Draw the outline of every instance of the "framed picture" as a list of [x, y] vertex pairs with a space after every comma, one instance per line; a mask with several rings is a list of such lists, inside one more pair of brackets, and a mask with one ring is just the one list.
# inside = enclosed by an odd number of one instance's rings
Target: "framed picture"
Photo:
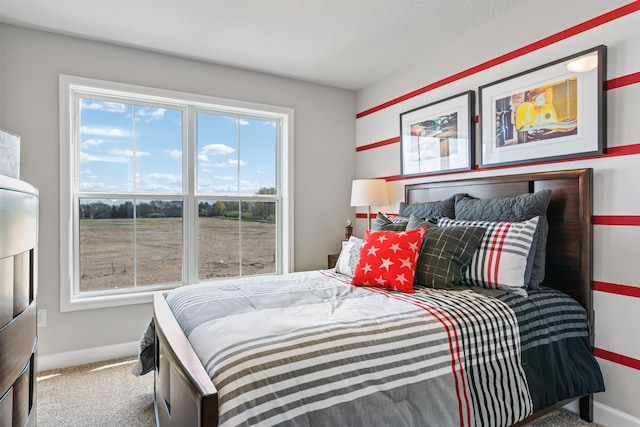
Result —
[[480, 122], [480, 166], [485, 168], [503, 165], [529, 163], [602, 154], [606, 146], [606, 100], [604, 90], [606, 74], [606, 46], [599, 46], [483, 86], [479, 88]]
[[475, 158], [475, 116], [474, 109], [475, 103], [473, 91], [469, 91], [450, 97], [400, 114], [401, 176], [412, 176], [472, 169]]

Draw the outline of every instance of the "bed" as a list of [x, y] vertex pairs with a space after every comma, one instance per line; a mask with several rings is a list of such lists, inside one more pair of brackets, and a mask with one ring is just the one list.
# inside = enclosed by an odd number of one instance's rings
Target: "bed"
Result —
[[[501, 199], [516, 200], [515, 214], [520, 197], [547, 194], [545, 246], [532, 244], [541, 240], [540, 225], [530, 239], [528, 266], [534, 254], [544, 256], [542, 272], [528, 269], [528, 275], [544, 275], [539, 291], [532, 288], [523, 296], [507, 290], [462, 285], [449, 289], [418, 286], [410, 292], [351, 285], [348, 277], [335, 270], [300, 272], [275, 278], [233, 279], [222, 283], [193, 285], [155, 296], [151, 338], [143, 341], [140, 352], [154, 355], [156, 421], [159, 426], [276, 425], [496, 425], [520, 425], [579, 398], [580, 418], [593, 421], [592, 394], [605, 390], [601, 374], [591, 349], [593, 343], [591, 197], [592, 170], [579, 169], [406, 185], [402, 209], [436, 205], [442, 201], [457, 201], [461, 194], [471, 205]], [[476, 231], [479, 226], [452, 224], [454, 229]], [[359, 368], [340, 371], [346, 359]], [[552, 307], [558, 311], [548, 317], [544, 312]], [[480, 215], [493, 216], [489, 208]], [[543, 324], [544, 316], [555, 319]], [[385, 371], [382, 380], [376, 370]]]

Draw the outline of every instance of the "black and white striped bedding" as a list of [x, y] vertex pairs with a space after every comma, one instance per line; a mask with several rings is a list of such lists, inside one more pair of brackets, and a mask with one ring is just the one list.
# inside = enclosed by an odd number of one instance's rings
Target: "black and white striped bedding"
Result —
[[[542, 316], [523, 304], [524, 298], [484, 289], [479, 292], [468, 289], [456, 291], [417, 288], [415, 294], [405, 294], [378, 289], [352, 287], [345, 277], [328, 270], [296, 273], [283, 276], [234, 279], [218, 284], [188, 286], [169, 292], [167, 301], [218, 391], [220, 425], [361, 426], [386, 425], [421, 426], [506, 426], [524, 418], [545, 403], [547, 389], [543, 398], [528, 384], [547, 380], [548, 376], [536, 376], [528, 371], [541, 364], [528, 359], [527, 352], [538, 357], [537, 349], [569, 339], [585, 340], [586, 329], [546, 312]], [[541, 297], [538, 302], [544, 311], [558, 306], [562, 296], [553, 295], [553, 302], [548, 308]], [[549, 327], [540, 325], [544, 318], [555, 319]], [[593, 392], [580, 390], [576, 396]], [[561, 373], [565, 367], [553, 367]], [[562, 324], [572, 325], [565, 331]]]

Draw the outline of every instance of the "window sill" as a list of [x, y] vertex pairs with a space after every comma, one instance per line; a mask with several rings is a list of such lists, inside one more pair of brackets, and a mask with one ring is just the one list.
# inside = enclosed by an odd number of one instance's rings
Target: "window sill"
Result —
[[73, 297], [61, 301], [60, 308], [61, 312], [77, 311], [82, 310], [116, 307], [128, 305], [143, 304], [153, 303], [153, 295], [161, 290], [156, 289], [152, 291], [148, 291], [132, 293], [112, 295]]

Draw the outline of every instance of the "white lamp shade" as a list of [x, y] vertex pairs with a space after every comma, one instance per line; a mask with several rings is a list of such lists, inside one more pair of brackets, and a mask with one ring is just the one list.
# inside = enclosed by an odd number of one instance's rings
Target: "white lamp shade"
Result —
[[352, 182], [351, 201], [351, 206], [378, 206], [389, 204], [387, 186], [385, 179], [359, 179]]

